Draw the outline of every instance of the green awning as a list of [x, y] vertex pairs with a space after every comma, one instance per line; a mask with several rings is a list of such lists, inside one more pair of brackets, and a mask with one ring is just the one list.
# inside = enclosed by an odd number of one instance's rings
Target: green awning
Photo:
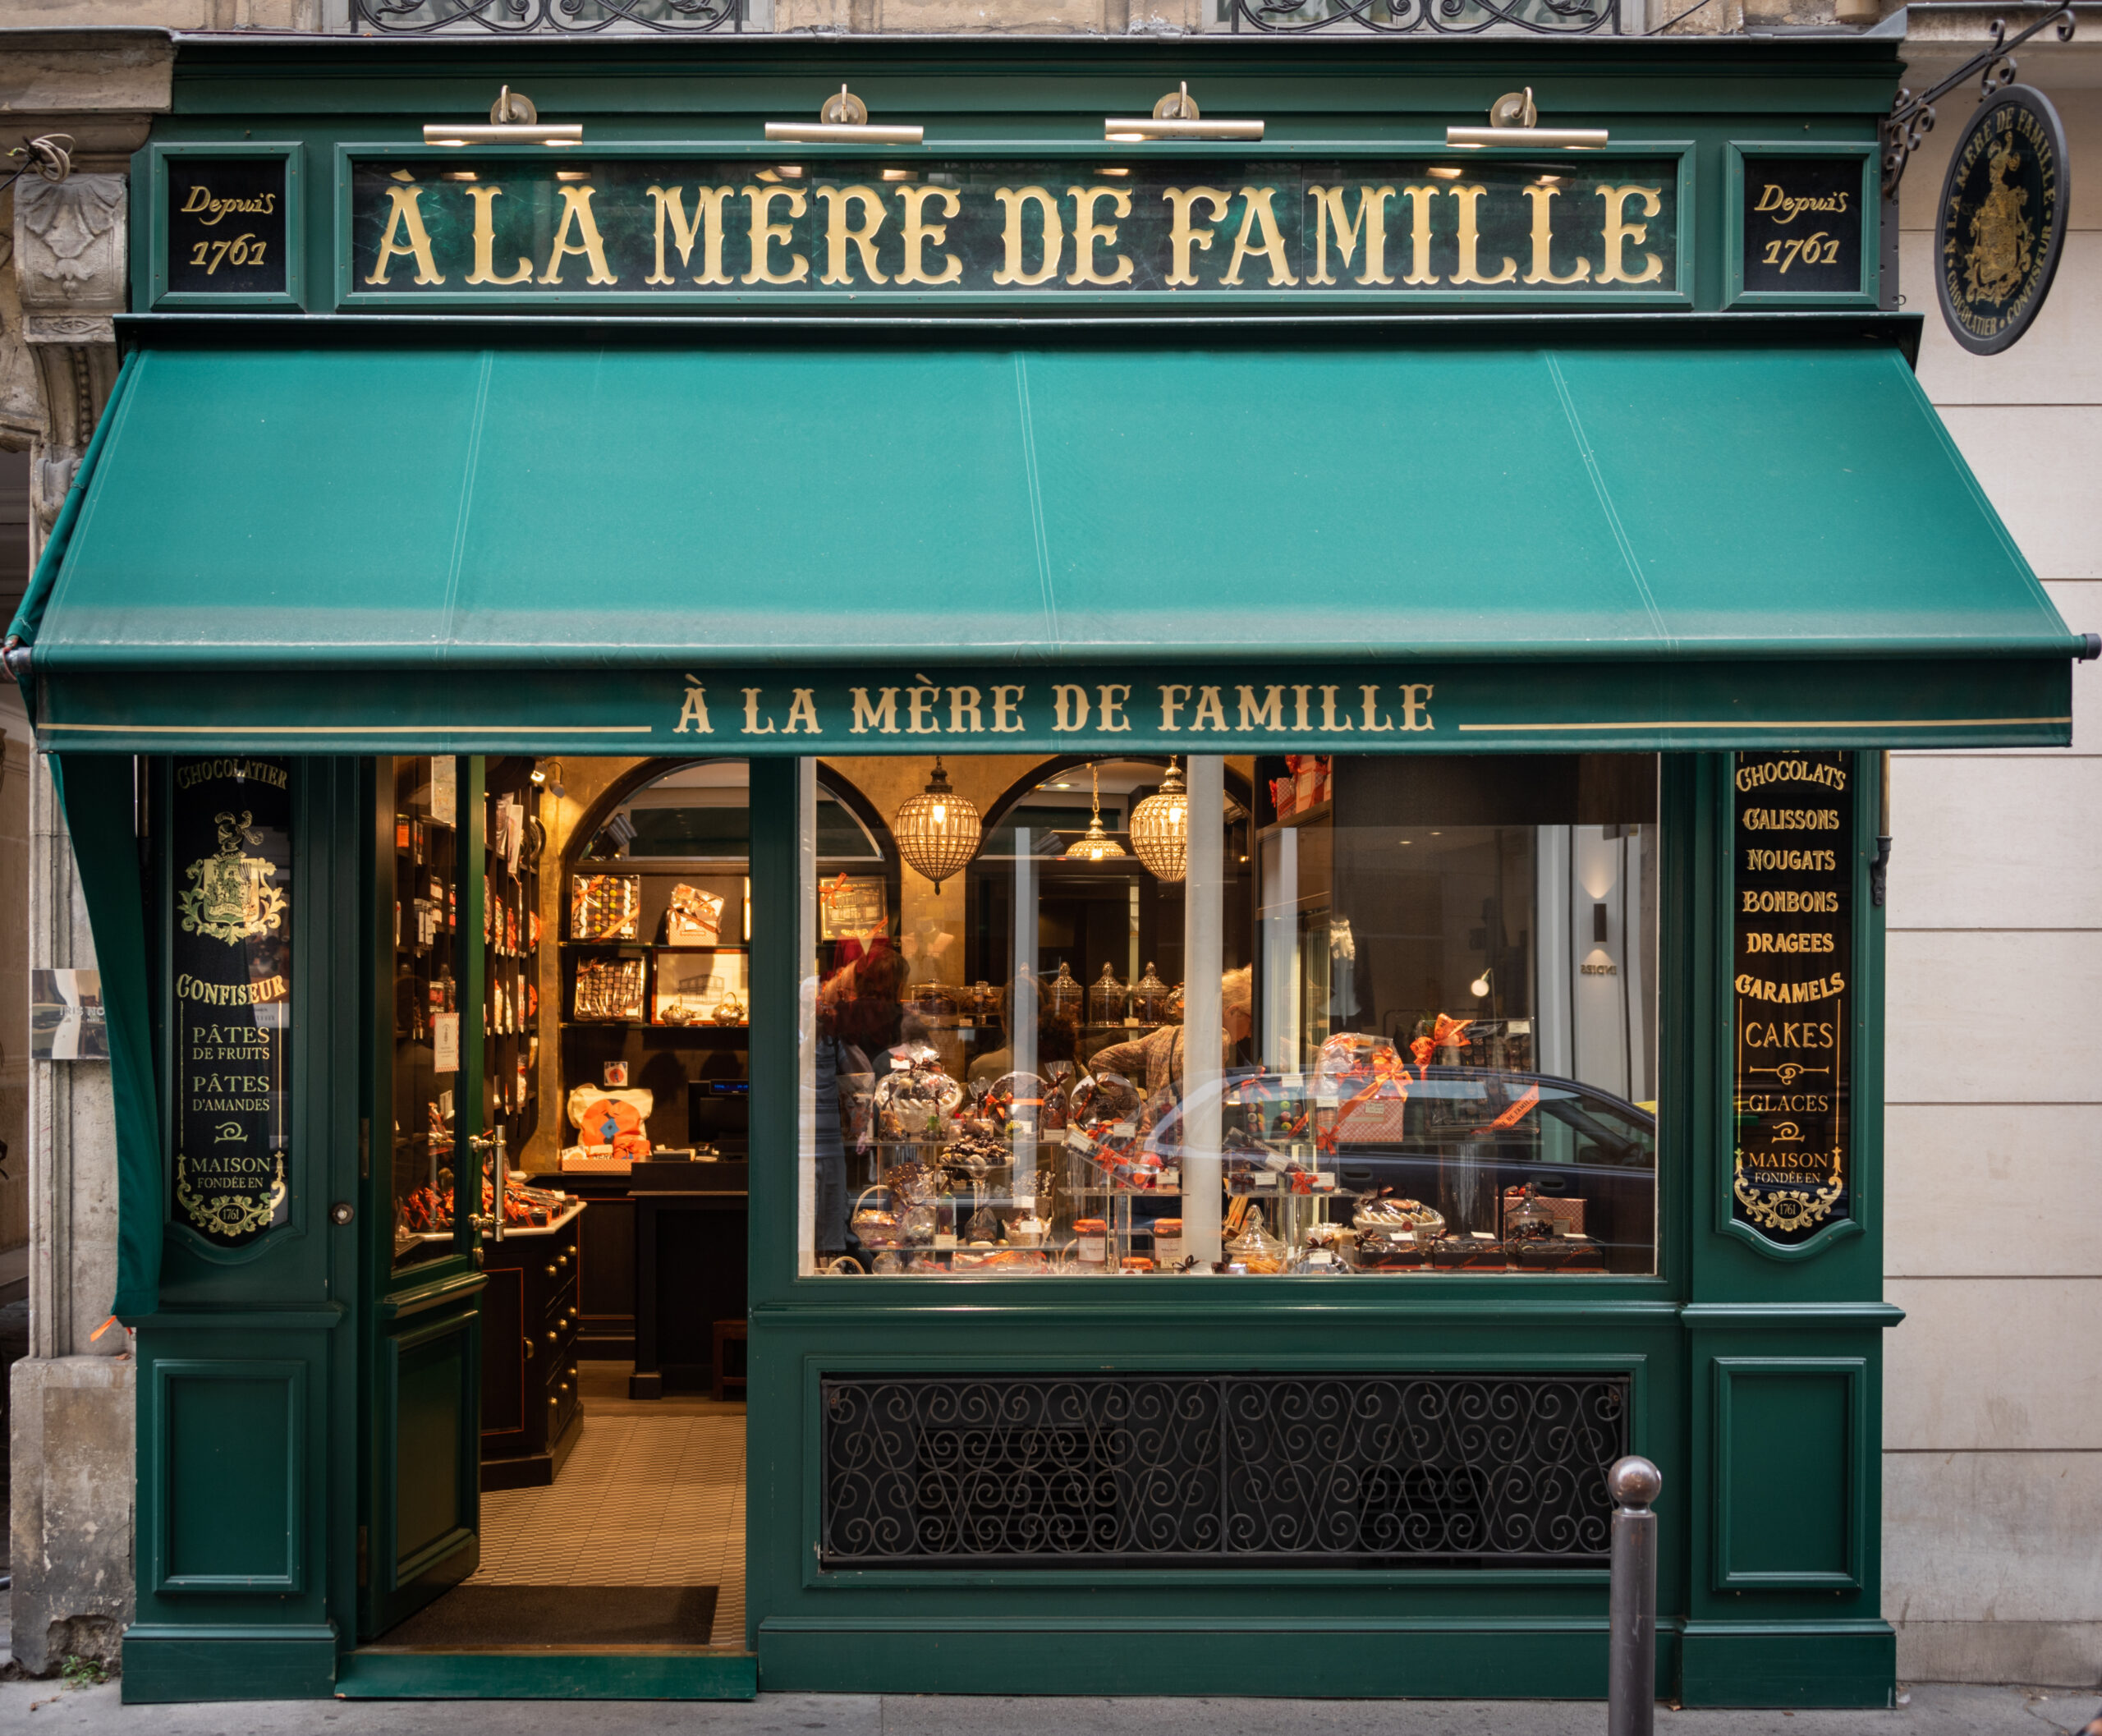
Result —
[[[712, 735], [755, 751], [899, 745], [970, 721], [953, 693], [1021, 688], [987, 746], [1071, 744], [1076, 700], [1108, 690], [1120, 744], [1244, 747], [1356, 719], [1356, 744], [1430, 748], [1792, 742], [2063, 743], [2070, 737], [2069, 661], [2080, 650], [1986, 502], [1898, 351], [1859, 341], [1789, 347], [1408, 342], [1141, 347], [1127, 341], [950, 345], [859, 340], [610, 347], [159, 348], [135, 356], [55, 572], [42, 574], [16, 630], [33, 643], [40, 730], [53, 746], [150, 750], [212, 738], [280, 751], [557, 750], [689, 745], [695, 687]], [[1227, 729], [1193, 739], [1195, 707], [1216, 687]], [[897, 741], [865, 720], [894, 688]]]

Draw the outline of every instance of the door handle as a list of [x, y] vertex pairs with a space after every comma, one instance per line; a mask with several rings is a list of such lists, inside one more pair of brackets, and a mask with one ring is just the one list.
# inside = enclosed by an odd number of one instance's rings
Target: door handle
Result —
[[500, 1124], [489, 1134], [470, 1137], [466, 1143], [478, 1155], [478, 1171], [489, 1179], [493, 1214], [476, 1219], [474, 1226], [484, 1234], [492, 1234], [496, 1242], [502, 1243], [505, 1233], [504, 1193], [508, 1174], [505, 1150], [505, 1128]]

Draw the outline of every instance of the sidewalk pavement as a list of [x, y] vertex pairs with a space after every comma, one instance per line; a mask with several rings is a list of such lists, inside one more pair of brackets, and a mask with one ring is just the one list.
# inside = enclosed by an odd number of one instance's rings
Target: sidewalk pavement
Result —
[[[71, 1689], [48, 1681], [0, 1682], [0, 1732], [91, 1733], [95, 1736], [637, 1736], [676, 1730], [682, 1736], [1604, 1736], [1603, 1702], [1040, 1698], [766, 1695], [749, 1704], [644, 1702], [310, 1702], [124, 1707], [116, 1684]], [[2095, 1715], [2102, 1693], [2061, 1689], [1925, 1685], [1911, 1688], [1907, 1706], [1883, 1711], [1658, 1711], [1658, 1736], [2070, 1736]]]

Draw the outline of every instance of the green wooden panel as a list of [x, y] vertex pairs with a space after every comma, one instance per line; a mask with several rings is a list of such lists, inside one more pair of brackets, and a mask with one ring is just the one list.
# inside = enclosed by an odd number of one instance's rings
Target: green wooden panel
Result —
[[[1112, 1623], [1034, 1619], [1021, 1614], [906, 1624], [865, 1619], [822, 1623], [786, 1620], [763, 1622], [759, 1631], [760, 1673], [768, 1692], [838, 1692], [847, 1682], [859, 1692], [1071, 1696], [1076, 1694], [1275, 1697], [1604, 1699], [1607, 1683], [1607, 1627], [1603, 1614], [1578, 1619], [1395, 1619], [1364, 1614], [1310, 1619], [1237, 1614], [1192, 1619], [1139, 1615]], [[1663, 1692], [1676, 1674], [1676, 1634], [1659, 1628], [1658, 1683]]]
[[160, 1480], [152, 1582], [156, 1591], [300, 1591], [305, 1588], [305, 1363], [291, 1361], [246, 1362], [163, 1360], [154, 1364], [156, 1425], [153, 1444]]
[[284, 1309], [154, 1316], [140, 1325], [135, 1568], [137, 1628], [167, 1637], [239, 1633], [258, 1642], [327, 1632], [328, 1541], [323, 1515], [334, 1444], [327, 1432], [324, 1380], [332, 1339], [343, 1335], [342, 1311]]
[[225, 1626], [135, 1623], [125, 1633], [122, 1653], [122, 1698], [125, 1704], [326, 1699], [334, 1692], [337, 1660], [337, 1637], [328, 1626]]
[[1687, 1623], [1680, 1641], [1679, 1699], [1686, 1707], [1889, 1707], [1894, 1692], [1896, 1655], [1895, 1633], [1883, 1621], [1840, 1620], [1745, 1624]]
[[1866, 1370], [1862, 1358], [1744, 1357], [1714, 1360], [1716, 1545], [1715, 1583], [1719, 1587], [1856, 1589], [1861, 1582], [1861, 1426]]
[[758, 1660], [752, 1654], [645, 1649], [628, 1651], [431, 1654], [368, 1649], [347, 1654], [341, 1660], [333, 1691], [344, 1699], [675, 1700], [750, 1700], [758, 1692]]
[[468, 1326], [464, 1325], [397, 1352], [393, 1365], [394, 1560], [405, 1578], [428, 1550], [474, 1522], [462, 1497], [462, 1406], [467, 1395]]

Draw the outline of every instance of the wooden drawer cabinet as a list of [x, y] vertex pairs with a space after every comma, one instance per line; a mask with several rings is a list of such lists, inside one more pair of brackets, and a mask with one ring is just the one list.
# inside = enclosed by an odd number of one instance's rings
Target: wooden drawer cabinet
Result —
[[481, 1487], [487, 1490], [551, 1484], [580, 1432], [581, 1416], [577, 1384], [580, 1229], [585, 1207], [581, 1202], [562, 1219], [544, 1229], [508, 1229], [503, 1242], [484, 1244], [483, 1378]]

